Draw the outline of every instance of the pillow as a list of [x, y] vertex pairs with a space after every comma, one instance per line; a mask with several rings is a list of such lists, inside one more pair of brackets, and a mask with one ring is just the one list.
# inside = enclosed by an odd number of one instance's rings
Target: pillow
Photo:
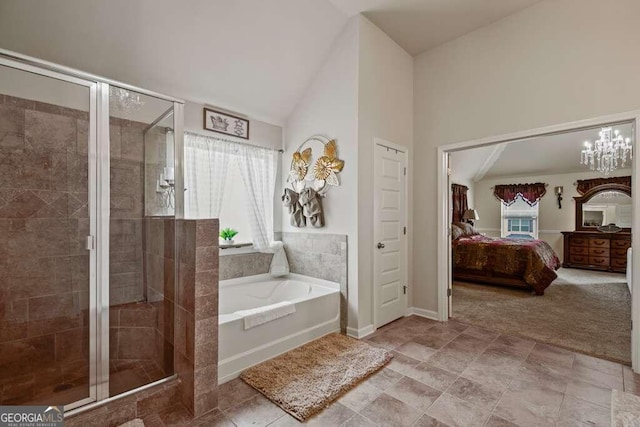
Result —
[[462, 230], [464, 236], [468, 237], [480, 234], [471, 224], [467, 223], [460, 222], [455, 224], [454, 224]]
[[462, 229], [458, 226], [454, 224], [451, 227], [451, 238], [452, 240], [456, 240], [464, 235], [464, 230]]

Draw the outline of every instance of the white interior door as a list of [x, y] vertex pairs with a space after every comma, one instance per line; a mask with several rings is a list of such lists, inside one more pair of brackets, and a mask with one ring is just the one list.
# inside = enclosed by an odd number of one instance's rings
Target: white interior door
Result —
[[403, 316], [406, 311], [407, 292], [406, 231], [406, 169], [407, 153], [394, 148], [376, 144], [374, 167], [374, 283], [375, 326], [379, 327]]

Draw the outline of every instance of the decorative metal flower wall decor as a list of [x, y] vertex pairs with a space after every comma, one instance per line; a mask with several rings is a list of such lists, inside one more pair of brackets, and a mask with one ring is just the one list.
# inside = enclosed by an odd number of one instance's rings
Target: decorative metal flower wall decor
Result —
[[[291, 183], [293, 190], [299, 193], [306, 188], [310, 187], [323, 197], [331, 186], [339, 186], [340, 184], [337, 174], [343, 170], [345, 162], [337, 157], [337, 145], [336, 140], [322, 135], [314, 135], [304, 141], [293, 155], [288, 180]], [[323, 155], [317, 158], [313, 164], [312, 173], [309, 173], [309, 168], [312, 162], [312, 147], [302, 148], [313, 143], [318, 143], [322, 144]]]

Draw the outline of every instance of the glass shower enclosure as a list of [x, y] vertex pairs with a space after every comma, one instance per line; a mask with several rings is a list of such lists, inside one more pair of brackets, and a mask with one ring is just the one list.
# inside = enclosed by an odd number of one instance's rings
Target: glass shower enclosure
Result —
[[0, 50], [0, 405], [64, 405], [65, 410], [79, 408], [172, 376], [175, 279], [175, 220], [181, 201], [174, 191], [182, 172], [174, 157], [182, 143], [182, 101], [23, 56]]

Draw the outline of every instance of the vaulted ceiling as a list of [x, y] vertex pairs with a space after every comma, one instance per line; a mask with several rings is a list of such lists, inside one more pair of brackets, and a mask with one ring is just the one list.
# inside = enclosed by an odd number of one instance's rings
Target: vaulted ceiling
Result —
[[335, 39], [346, 23], [348, 17], [326, 0], [188, 0], [59, 0], [53, 1], [27, 0], [0, 0], [0, 47], [51, 61], [185, 99], [210, 103], [278, 124], [282, 124], [303, 94]]
[[[452, 168], [456, 176], [475, 181], [492, 178], [525, 176], [548, 175], [577, 172], [589, 172], [589, 167], [580, 164], [580, 154], [585, 141], [594, 142], [598, 137], [599, 128], [578, 131], [523, 140], [451, 153]], [[612, 127], [620, 131], [624, 137], [634, 138], [634, 131], [631, 124], [621, 124]], [[631, 162], [627, 161], [625, 166], [620, 165], [617, 169], [631, 169]]]
[[415, 55], [503, 18], [530, 6], [541, 0], [329, 0], [348, 15], [362, 13], [385, 32], [410, 54]]
[[283, 124], [302, 96], [328, 54], [334, 41], [352, 15], [363, 13], [410, 53], [415, 54], [452, 39], [529, 6], [537, 0], [192, 0], [185, 2], [169, 0], [54, 0], [0, 0], [0, 48], [8, 49], [185, 99], [208, 103], [277, 124]]

